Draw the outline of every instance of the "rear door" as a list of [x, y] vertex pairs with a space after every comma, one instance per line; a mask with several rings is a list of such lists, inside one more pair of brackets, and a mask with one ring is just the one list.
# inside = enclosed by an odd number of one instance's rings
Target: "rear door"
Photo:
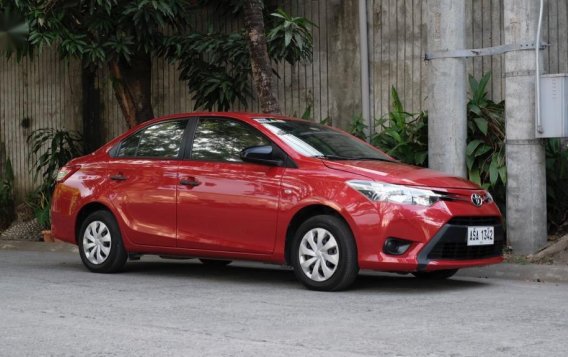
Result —
[[130, 240], [137, 244], [153, 246], [170, 247], [176, 247], [176, 194], [178, 182], [178, 168], [181, 156], [183, 139], [188, 120], [172, 120], [153, 124], [128, 137], [120, 143], [109, 161], [109, 176], [111, 188], [111, 200], [125, 222], [124, 229]]
[[275, 243], [281, 181], [284, 168], [242, 162], [239, 155], [242, 150], [248, 147], [269, 144], [269, 140], [255, 128], [241, 121], [223, 118], [200, 118], [194, 133], [190, 157], [180, 163], [179, 173], [180, 183], [178, 194], [178, 247], [207, 250], [265, 254], [272, 253]]

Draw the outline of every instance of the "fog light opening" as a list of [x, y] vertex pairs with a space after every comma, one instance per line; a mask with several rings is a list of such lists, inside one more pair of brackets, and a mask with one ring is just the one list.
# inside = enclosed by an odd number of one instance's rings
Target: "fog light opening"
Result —
[[385, 242], [383, 248], [384, 253], [391, 255], [401, 255], [405, 253], [409, 248], [411, 246], [411, 242], [406, 240], [395, 238], [389, 238], [385, 240]]

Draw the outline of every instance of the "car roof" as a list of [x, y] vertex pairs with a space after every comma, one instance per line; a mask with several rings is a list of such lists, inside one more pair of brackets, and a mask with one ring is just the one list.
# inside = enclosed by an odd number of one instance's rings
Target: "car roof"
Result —
[[298, 120], [297, 118], [289, 117], [284, 115], [276, 114], [259, 113], [249, 112], [189, 112], [187, 113], [181, 113], [171, 114], [155, 118], [151, 120], [151, 122], [172, 119], [184, 118], [199, 117], [224, 117], [240, 119], [245, 120], [251, 120], [259, 118], [273, 118], [293, 120]]

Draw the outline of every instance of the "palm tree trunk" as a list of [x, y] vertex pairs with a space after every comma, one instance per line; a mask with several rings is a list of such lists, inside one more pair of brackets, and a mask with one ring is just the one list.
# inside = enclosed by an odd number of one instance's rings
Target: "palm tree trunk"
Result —
[[262, 0], [244, 0], [243, 5], [244, 20], [249, 48], [253, 78], [261, 108], [264, 113], [280, 113], [280, 106], [273, 92], [272, 83], [272, 68], [268, 53], [265, 31], [263, 13], [263, 4]]

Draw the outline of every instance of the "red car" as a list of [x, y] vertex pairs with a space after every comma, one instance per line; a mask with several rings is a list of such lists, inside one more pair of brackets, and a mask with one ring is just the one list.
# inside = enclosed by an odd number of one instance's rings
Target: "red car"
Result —
[[52, 206], [52, 231], [57, 238], [78, 245], [83, 264], [92, 272], [109, 273], [119, 271], [129, 258], [136, 259], [145, 254], [200, 258], [205, 264], [226, 265], [232, 260], [252, 260], [292, 266], [298, 279], [309, 288], [319, 290], [337, 290], [346, 288], [354, 281], [360, 268], [412, 274], [421, 278], [448, 278], [461, 268], [500, 263], [505, 239], [500, 212], [489, 193], [469, 181], [431, 170], [402, 164], [370, 145], [340, 130], [306, 121], [273, 115], [240, 113], [192, 113], [167, 116], [144, 123], [113, 140], [92, 154], [73, 160], [59, 171]]

